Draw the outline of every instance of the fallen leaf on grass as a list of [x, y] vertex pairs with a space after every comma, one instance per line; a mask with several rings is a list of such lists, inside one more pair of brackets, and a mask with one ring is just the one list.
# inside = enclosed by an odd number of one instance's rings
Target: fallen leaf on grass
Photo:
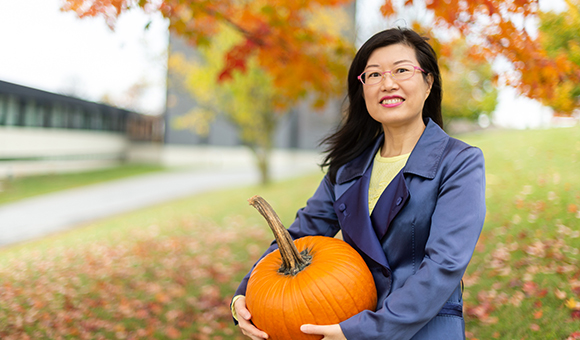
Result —
[[534, 295], [538, 287], [538, 285], [534, 282], [525, 282], [523, 285], [522, 289], [527, 296], [531, 296]]
[[567, 296], [566, 292], [562, 291], [558, 289], [555, 289], [554, 293], [557, 298], [561, 300], [565, 299]]
[[565, 304], [567, 308], [574, 310], [580, 310], [580, 303], [575, 300], [574, 298], [569, 298], [571, 299], [566, 300]]
[[509, 300], [509, 301], [513, 306], [518, 307], [520, 306], [522, 302], [525, 297], [524, 293], [518, 291], [514, 293], [514, 294]]
[[175, 328], [170, 326], [166, 328], [165, 333], [170, 339], [176, 339], [180, 337], [181, 336], [181, 332]]

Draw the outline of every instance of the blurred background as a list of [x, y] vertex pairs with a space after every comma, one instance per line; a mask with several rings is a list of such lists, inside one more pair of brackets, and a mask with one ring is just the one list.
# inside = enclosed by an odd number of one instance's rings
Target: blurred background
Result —
[[[302, 93], [287, 93], [287, 86], [271, 76], [258, 55], [251, 72], [241, 73], [236, 81], [218, 81], [220, 76], [232, 61], [230, 48], [238, 48], [241, 30], [230, 24], [215, 35], [216, 23], [204, 27], [181, 27], [179, 21], [166, 13], [153, 1], [147, 6], [127, 5], [113, 16], [107, 8], [88, 8], [91, 2], [68, 1], [68, 11], [62, 0], [31, 0], [26, 2], [2, 2], [0, 13], [1, 44], [4, 52], [0, 56], [0, 176], [4, 177], [111, 166], [117, 162], [149, 162], [171, 166], [206, 162], [214, 165], [226, 159], [255, 163], [265, 171], [271, 150], [317, 151], [319, 141], [339, 122], [344, 90], [342, 79], [348, 59], [332, 61], [333, 67], [341, 69], [320, 76], [318, 82], [339, 83], [325, 88], [299, 80]], [[323, 1], [303, 23], [316, 27], [317, 34], [339, 36], [344, 49], [354, 48], [380, 29], [396, 26], [425, 27], [422, 31], [434, 38], [442, 61], [445, 92], [458, 95], [445, 97], [446, 126], [449, 133], [460, 133], [481, 129], [505, 128], [526, 129], [575, 125], [577, 121], [577, 88], [569, 90], [568, 103], [560, 105], [564, 100], [545, 93], [529, 91], [530, 82], [520, 75], [525, 58], [512, 54], [506, 32], [498, 34], [503, 50], [486, 47], [473, 26], [469, 32], [443, 27], [436, 14], [419, 1], [410, 7], [394, 1], [395, 15], [385, 17], [381, 10], [382, 0], [361, 0], [354, 2], [344, 1], [341, 8], [323, 9]], [[521, 25], [519, 34], [541, 43], [540, 32], [549, 39], [556, 25], [565, 30], [566, 25], [549, 22], [564, 14], [568, 4], [563, 1], [541, 1], [529, 17], [506, 14], [506, 18]], [[258, 84], [259, 100], [252, 93], [232, 94], [244, 81]], [[259, 126], [249, 126], [244, 116], [248, 110], [264, 113]], [[562, 47], [554, 47], [553, 60], [562, 59]], [[236, 72], [246, 67], [246, 56], [242, 56], [242, 67], [234, 65], [230, 69]], [[281, 91], [265, 91], [272, 80]], [[572, 62], [578, 55], [572, 47], [567, 55]], [[300, 68], [322, 68], [313, 63]], [[271, 104], [257, 109], [256, 102]], [[475, 49], [479, 45], [492, 53]], [[228, 92], [228, 98], [215, 95]], [[554, 80], [538, 77], [548, 83]], [[83, 6], [74, 9], [75, 2]]]
[[256, 193], [266, 197], [288, 226], [322, 179], [320, 140], [335, 129], [344, 113], [347, 70], [357, 48], [373, 34], [385, 28], [409, 26], [428, 38], [438, 54], [444, 87], [443, 112], [446, 132], [482, 149], [486, 158], [487, 214], [484, 229], [464, 280], [467, 339], [580, 339], [580, 100], [580, 0], [456, 1], [386, 0], [211, 0], [0, 0], [0, 339], [243, 339], [231, 321], [229, 303], [238, 283], [273, 238], [258, 215], [245, 202]]

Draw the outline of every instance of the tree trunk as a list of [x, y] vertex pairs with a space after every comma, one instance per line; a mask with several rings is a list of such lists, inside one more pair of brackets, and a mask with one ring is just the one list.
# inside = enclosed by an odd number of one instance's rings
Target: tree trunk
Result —
[[266, 185], [271, 182], [270, 171], [270, 159], [271, 151], [269, 148], [253, 147], [252, 150], [256, 157], [257, 166], [260, 173], [260, 184]]

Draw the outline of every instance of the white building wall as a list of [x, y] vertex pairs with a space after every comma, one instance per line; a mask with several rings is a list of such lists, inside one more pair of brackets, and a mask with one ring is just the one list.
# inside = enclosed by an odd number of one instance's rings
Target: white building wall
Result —
[[42, 173], [74, 171], [107, 167], [117, 164], [125, 159], [129, 143], [124, 134], [111, 132], [55, 129], [46, 129], [19, 127], [0, 127], [0, 174], [0, 178], [21, 176]]

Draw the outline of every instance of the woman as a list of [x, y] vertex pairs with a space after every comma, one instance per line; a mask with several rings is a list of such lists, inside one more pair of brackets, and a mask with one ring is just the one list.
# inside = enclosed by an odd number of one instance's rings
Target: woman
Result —
[[[472, 255], [484, 222], [485, 212], [485, 186], [484, 159], [480, 150], [448, 136], [441, 128], [441, 81], [435, 53], [427, 41], [411, 30], [398, 28], [380, 32], [368, 40], [357, 53], [349, 70], [348, 83], [349, 108], [345, 120], [337, 132], [326, 139], [328, 154], [323, 165], [329, 169], [318, 189], [299, 212], [289, 231], [294, 239], [308, 235], [334, 236], [341, 229], [343, 238], [361, 254], [373, 274], [378, 294], [377, 311], [364, 311], [336, 325], [302, 325], [303, 333], [323, 335], [325, 339], [465, 339], [462, 313], [462, 290], [461, 279]], [[268, 338], [266, 334], [252, 325], [250, 312], [246, 309], [244, 295], [249, 273], [237, 290], [232, 306], [242, 332], [253, 339]], [[278, 247], [274, 243], [265, 254]]]

